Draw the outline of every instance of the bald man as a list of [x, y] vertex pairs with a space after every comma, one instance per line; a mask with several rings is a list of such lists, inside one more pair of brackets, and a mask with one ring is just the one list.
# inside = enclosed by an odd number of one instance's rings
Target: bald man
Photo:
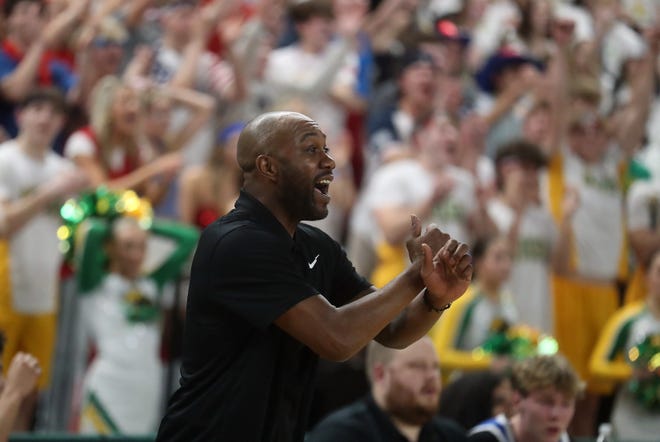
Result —
[[298, 113], [282, 112], [262, 114], [247, 124], [239, 138], [237, 155], [245, 183], [234, 209], [208, 227], [201, 236], [193, 262], [187, 308], [180, 386], [172, 397], [159, 431], [157, 441], [303, 441], [318, 357], [339, 361], [348, 359], [374, 338], [388, 347], [405, 347], [426, 333], [446, 307], [466, 290], [473, 271], [467, 247], [434, 228], [422, 229], [418, 219], [412, 216], [411, 239], [407, 244], [412, 265], [379, 291], [358, 275], [339, 244], [320, 230], [300, 222], [326, 217], [335, 164], [326, 145], [325, 135], [314, 120]]

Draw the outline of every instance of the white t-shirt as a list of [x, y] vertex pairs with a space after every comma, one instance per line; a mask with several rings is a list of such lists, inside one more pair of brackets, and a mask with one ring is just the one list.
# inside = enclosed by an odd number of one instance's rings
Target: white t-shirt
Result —
[[446, 196], [433, 207], [429, 222], [437, 224], [440, 229], [458, 241], [470, 244], [472, 241], [472, 233], [469, 229], [469, 218], [476, 210], [478, 205], [476, 197], [474, 179], [470, 173], [457, 167], [451, 166], [446, 166], [445, 170], [441, 173], [447, 173], [453, 182], [453, 187]]
[[[56, 311], [56, 295], [58, 288], [61, 257], [56, 231], [62, 223], [59, 214], [60, 204], [54, 204], [51, 208], [38, 214], [24, 224], [9, 240], [12, 299], [13, 308], [19, 313], [28, 314], [37, 314], [52, 313]], [[0, 144], [0, 200], [7, 202], [17, 201], [33, 192], [40, 186], [52, 180], [61, 174], [74, 168], [70, 162], [53, 152], [48, 152], [41, 160], [33, 158], [24, 152], [14, 139]]]
[[624, 201], [619, 179], [619, 163], [618, 152], [612, 148], [599, 163], [587, 164], [568, 149], [564, 149], [564, 175], [566, 184], [578, 190], [580, 204], [573, 218], [572, 225], [577, 255], [577, 268], [579, 275], [589, 278], [615, 280], [618, 275], [620, 257], [622, 252], [624, 229]]
[[[519, 227], [517, 247], [514, 258], [512, 271], [507, 286], [514, 298], [522, 322], [550, 334], [553, 326], [553, 313], [550, 291], [549, 269], [551, 253], [557, 238], [557, 233], [555, 225], [549, 212], [541, 206], [528, 207], [524, 213]], [[488, 206], [488, 212], [492, 220], [503, 234], [507, 234], [510, 230], [515, 218], [515, 213], [513, 209], [498, 199], [492, 199]]]
[[316, 121], [329, 138], [329, 142], [342, 134], [345, 127], [346, 112], [344, 108], [332, 99], [328, 93], [331, 88], [339, 86], [353, 88], [357, 79], [358, 58], [354, 52], [349, 52], [344, 57], [343, 63], [334, 77], [328, 89], [322, 88], [315, 90], [308, 89], [323, 73], [328, 67], [328, 62], [338, 48], [334, 46], [341, 42], [331, 42], [322, 53], [311, 53], [303, 51], [298, 45], [294, 44], [274, 50], [269, 55], [264, 76], [265, 82], [273, 88], [273, 102], [290, 107], [297, 101], [303, 105], [301, 111]]

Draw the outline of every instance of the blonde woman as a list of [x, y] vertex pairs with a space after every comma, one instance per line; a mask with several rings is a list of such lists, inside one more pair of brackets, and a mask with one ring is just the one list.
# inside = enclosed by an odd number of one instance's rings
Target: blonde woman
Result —
[[174, 174], [181, 166], [182, 160], [179, 153], [172, 153], [161, 155], [156, 159], [147, 163], [146, 152], [139, 142], [139, 96], [137, 90], [129, 86], [114, 76], [106, 76], [101, 79], [93, 90], [91, 100], [90, 125], [74, 132], [65, 144], [64, 154], [74, 162], [87, 176], [93, 186], [106, 185], [111, 189], [132, 189], [149, 198], [153, 190], [149, 190], [149, 181], [162, 174]]

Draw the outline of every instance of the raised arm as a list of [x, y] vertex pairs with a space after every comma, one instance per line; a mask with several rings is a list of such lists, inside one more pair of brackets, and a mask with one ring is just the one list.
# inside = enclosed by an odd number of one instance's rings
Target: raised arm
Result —
[[194, 87], [195, 77], [198, 67], [199, 60], [206, 49], [206, 43], [210, 34], [217, 22], [234, 11], [239, 6], [240, 2], [236, 0], [214, 0], [201, 7], [198, 11], [198, 18], [192, 38], [185, 48], [180, 66], [170, 82], [173, 86], [190, 88]]
[[644, 136], [646, 132], [646, 125], [650, 112], [652, 102], [655, 96], [655, 71], [660, 45], [660, 28], [646, 31], [647, 50], [642, 60], [629, 60], [630, 65], [627, 70], [631, 92], [631, 99], [625, 106], [614, 115], [614, 134], [621, 150], [626, 158], [631, 158], [635, 151], [642, 145]]
[[180, 153], [176, 152], [171, 152], [162, 155], [153, 161], [143, 165], [131, 172], [118, 178], [112, 179], [109, 178], [98, 158], [88, 155], [79, 155], [73, 156], [72, 160], [84, 173], [93, 187], [104, 185], [113, 190], [140, 189], [145, 183], [161, 174], [172, 174], [180, 170], [183, 164], [183, 159]]
[[70, 2], [69, 6], [57, 15], [44, 26], [43, 30], [32, 43], [16, 68], [0, 80], [0, 95], [13, 102], [18, 102], [35, 86], [41, 60], [46, 50], [58, 43], [81, 17], [86, 10], [88, 0], [75, 0]]
[[23, 399], [29, 395], [36, 387], [37, 381], [41, 371], [38, 362], [34, 356], [25, 353], [19, 352], [13, 358], [7, 372], [7, 376], [4, 387], [0, 395], [0, 441], [7, 441], [19, 412]]
[[100, 284], [106, 271], [107, 263], [107, 257], [104, 251], [104, 244], [109, 234], [109, 230], [108, 223], [104, 220], [92, 218], [87, 218], [78, 228], [75, 240], [79, 245], [75, 255], [76, 278], [78, 285], [78, 293], [83, 294], [90, 292]]
[[573, 25], [569, 26], [561, 21], [555, 21], [552, 25], [552, 35], [557, 47], [549, 63], [547, 77], [548, 89], [547, 100], [550, 105], [551, 129], [548, 142], [540, 145], [548, 159], [559, 153], [560, 147], [567, 132], [569, 114], [566, 110], [569, 105], [569, 90], [568, 86], [570, 46], [573, 35]]
[[180, 149], [184, 146], [195, 136], [202, 126], [208, 122], [212, 115], [215, 108], [215, 100], [210, 95], [196, 91], [192, 89], [172, 86], [165, 86], [164, 91], [165, 95], [170, 97], [176, 105], [182, 106], [190, 110], [191, 114], [184, 126], [172, 134], [168, 144], [170, 150], [175, 151]]
[[149, 232], [155, 235], [171, 239], [176, 243], [176, 247], [158, 268], [153, 271], [150, 276], [154, 279], [160, 288], [177, 276], [182, 267], [194, 249], [198, 239], [198, 232], [195, 228], [179, 223], [155, 219]]
[[589, 368], [592, 375], [599, 378], [604, 379], [621, 381], [629, 379], [633, 372], [632, 367], [625, 360], [625, 347], [629, 330], [635, 315], [639, 314], [644, 304], [638, 303], [636, 304], [631, 304], [615, 314], [607, 323], [600, 336], [589, 362]]

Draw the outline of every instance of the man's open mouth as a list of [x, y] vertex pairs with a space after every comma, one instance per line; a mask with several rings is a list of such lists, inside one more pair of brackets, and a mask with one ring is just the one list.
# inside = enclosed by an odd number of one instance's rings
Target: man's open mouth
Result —
[[317, 181], [315, 184], [315, 188], [325, 195], [328, 195], [329, 187], [332, 180], [330, 179], [324, 179]]

